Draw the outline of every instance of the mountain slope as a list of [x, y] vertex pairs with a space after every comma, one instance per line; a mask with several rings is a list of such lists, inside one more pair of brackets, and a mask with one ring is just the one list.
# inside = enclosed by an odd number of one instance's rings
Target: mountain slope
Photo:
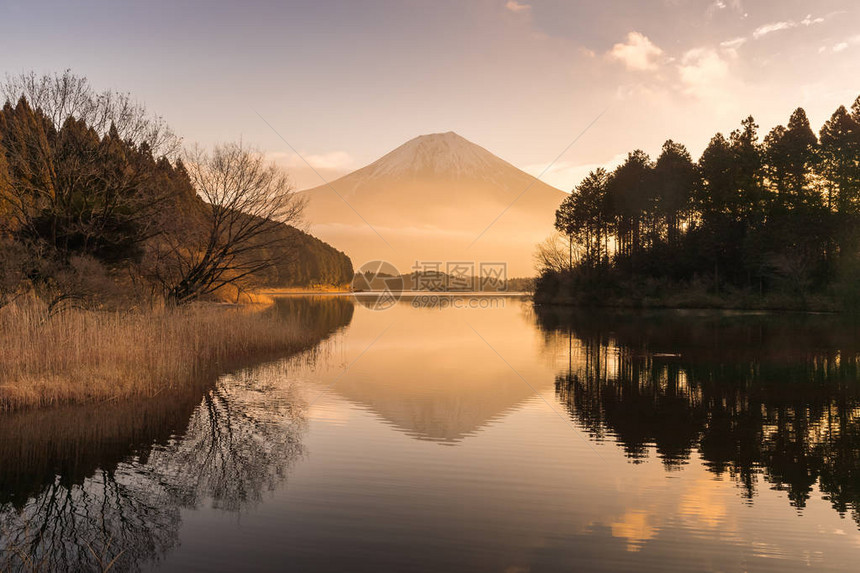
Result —
[[357, 267], [369, 260], [382, 259], [390, 261], [403, 272], [409, 272], [417, 261], [439, 261], [507, 262], [509, 276], [533, 274], [532, 254], [535, 245], [551, 232], [555, 209], [566, 195], [452, 132], [420, 136], [411, 140], [372, 163], [332, 182], [303, 192], [308, 200], [307, 216], [314, 234], [350, 255]]
[[[345, 285], [352, 279], [353, 269], [352, 262], [346, 254], [314, 236], [296, 227], [278, 222], [265, 234], [252, 241], [260, 246], [258, 252], [249, 253], [253, 259], [269, 259], [273, 264], [253, 274], [248, 282], [256, 287], [280, 288], [285, 287], [309, 287], [317, 285]], [[165, 164], [165, 185], [170, 185], [174, 192], [165, 199], [154, 219], [160, 229], [170, 229], [190, 249], [199, 248], [201, 237], [207, 237], [210, 227], [211, 210], [194, 189], [184, 170], [179, 171]], [[153, 247], [163, 240], [159, 233], [148, 241]], [[239, 259], [250, 255], [240, 255]]]

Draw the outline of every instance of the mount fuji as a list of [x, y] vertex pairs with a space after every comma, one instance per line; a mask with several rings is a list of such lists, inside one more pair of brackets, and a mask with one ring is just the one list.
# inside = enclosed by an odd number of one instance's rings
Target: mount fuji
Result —
[[453, 132], [417, 136], [371, 164], [329, 183], [302, 192], [308, 202], [306, 212], [313, 234], [347, 253], [358, 268], [366, 261], [387, 260], [406, 274], [429, 262], [471, 262], [506, 263], [509, 277], [534, 275], [533, 253], [536, 245], [552, 232], [555, 211], [565, 196], [563, 192], [544, 183]]

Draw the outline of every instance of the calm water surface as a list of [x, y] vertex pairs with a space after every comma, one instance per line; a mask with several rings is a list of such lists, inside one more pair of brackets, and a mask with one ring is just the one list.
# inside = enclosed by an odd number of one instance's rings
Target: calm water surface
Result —
[[406, 298], [389, 310], [375, 311], [344, 297], [293, 297], [279, 300], [278, 313], [319, 331], [326, 341], [306, 355], [227, 375], [208, 386], [138, 404], [67, 409], [0, 417], [0, 570], [99, 570], [189, 571], [474, 571], [857, 570], [860, 552], [860, 329], [829, 316], [678, 312], [583, 313], [540, 310], [517, 298], [425, 305]]

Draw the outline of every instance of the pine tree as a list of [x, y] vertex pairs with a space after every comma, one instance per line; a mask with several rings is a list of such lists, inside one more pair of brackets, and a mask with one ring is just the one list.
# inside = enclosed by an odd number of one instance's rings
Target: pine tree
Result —
[[[848, 113], [844, 106], [840, 106], [820, 130], [820, 138], [822, 159], [821, 170], [827, 181], [828, 207], [841, 214], [856, 214], [860, 208], [860, 120], [860, 111], [857, 118]], [[855, 106], [860, 110], [860, 98]]]
[[629, 154], [627, 160], [614, 171], [608, 181], [607, 190], [609, 201], [613, 208], [616, 224], [616, 236], [621, 254], [633, 260], [643, 246], [642, 235], [642, 221], [653, 201], [652, 174], [652, 164], [648, 155], [643, 150], [636, 150]]
[[656, 208], [659, 215], [665, 222], [666, 242], [671, 246], [677, 246], [680, 239], [680, 227], [687, 217], [691, 207], [692, 195], [698, 174], [687, 148], [668, 139], [664, 144], [654, 168], [654, 185], [656, 201]]

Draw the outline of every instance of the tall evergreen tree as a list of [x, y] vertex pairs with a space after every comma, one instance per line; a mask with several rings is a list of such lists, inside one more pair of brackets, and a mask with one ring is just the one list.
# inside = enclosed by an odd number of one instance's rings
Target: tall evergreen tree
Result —
[[663, 145], [661, 154], [658, 158], [654, 168], [654, 190], [657, 203], [656, 207], [659, 215], [665, 223], [665, 239], [669, 246], [677, 246], [680, 240], [680, 228], [688, 217], [692, 202], [694, 189], [698, 173], [689, 153], [683, 145], [668, 140]]
[[577, 197], [576, 206], [583, 224], [583, 229], [585, 236], [585, 256], [588, 265], [595, 266], [603, 262], [606, 249], [607, 224], [606, 219], [608, 198], [607, 191], [608, 175], [604, 169], [600, 168], [590, 173], [575, 190]]
[[843, 105], [839, 107], [821, 129], [820, 138], [822, 159], [821, 170], [827, 182], [828, 207], [842, 214], [856, 214], [860, 208], [860, 103], [857, 103], [857, 117], [849, 113]]
[[643, 220], [653, 200], [652, 171], [652, 164], [648, 155], [643, 150], [634, 150], [628, 157], [624, 163], [614, 170], [608, 181], [607, 190], [609, 202], [613, 209], [616, 222], [616, 235], [619, 252], [630, 259], [632, 265], [637, 253], [643, 248]]
[[781, 207], [789, 210], [800, 209], [804, 206], [815, 205], [820, 200], [812, 186], [812, 174], [818, 158], [817, 148], [818, 141], [810, 126], [807, 116], [801, 107], [792, 113], [787, 127], [778, 126], [767, 136], [765, 144], [768, 176], [772, 183], [777, 202]]
[[763, 170], [764, 156], [761, 144], [758, 139], [758, 127], [753, 117], [749, 116], [741, 122], [741, 128], [732, 132], [730, 139], [734, 162], [733, 179], [736, 194], [735, 215], [747, 227], [760, 222], [765, 206], [766, 198], [763, 185]]

